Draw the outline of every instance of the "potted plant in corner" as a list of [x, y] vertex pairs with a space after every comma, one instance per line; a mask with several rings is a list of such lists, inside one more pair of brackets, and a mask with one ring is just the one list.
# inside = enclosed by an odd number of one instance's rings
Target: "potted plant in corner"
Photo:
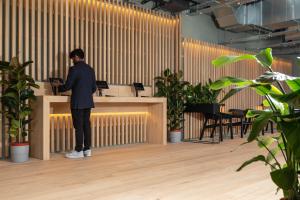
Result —
[[[239, 171], [251, 163], [259, 161], [270, 167], [270, 177], [277, 187], [283, 191], [284, 200], [300, 200], [299, 170], [300, 164], [300, 113], [298, 108], [300, 107], [300, 77], [294, 77], [278, 72], [274, 72], [272, 68], [273, 57], [272, 56], [272, 50], [268, 48], [255, 55], [248, 54], [239, 56], [222, 56], [212, 62], [217, 67], [243, 60], [256, 60], [265, 70], [264, 74], [258, 77], [254, 80], [250, 80], [227, 76], [215, 81], [211, 86], [212, 89], [219, 89], [231, 86], [231, 90], [225, 96], [223, 100], [227, 99], [233, 95], [247, 88], [255, 90], [257, 94], [265, 97], [264, 105], [269, 107], [264, 110], [249, 110], [246, 117], [254, 118], [252, 129], [245, 144], [256, 141], [259, 147], [265, 149], [267, 153], [266, 155], [260, 154], [245, 162], [237, 171]], [[259, 136], [259, 134], [269, 121], [272, 120], [277, 126], [278, 135], [270, 137]], [[287, 85], [284, 88], [282, 84]]]
[[29, 144], [26, 140], [26, 135], [27, 137], [29, 131], [28, 126], [31, 120], [29, 117], [32, 111], [30, 101], [35, 100], [35, 96], [32, 87], [39, 88], [39, 86], [35, 84], [35, 82], [31, 76], [27, 75], [25, 71], [26, 67], [30, 65], [33, 61], [29, 61], [22, 64], [19, 61], [17, 57], [12, 58], [10, 63], [6, 62], [0, 62], [0, 69], [2, 72], [2, 84], [4, 88], [1, 99], [2, 105], [4, 106], [4, 110], [2, 112], [8, 120], [9, 124], [8, 131], [11, 138], [11, 160], [16, 163], [28, 161], [29, 157]]
[[213, 90], [209, 87], [212, 83], [211, 79], [209, 79], [208, 82], [203, 85], [200, 83], [194, 86], [190, 84], [187, 88], [187, 99], [185, 112], [198, 112], [215, 114], [219, 112], [220, 110], [220, 106], [218, 102], [218, 97], [221, 92], [221, 88], [220, 90]]
[[170, 69], [166, 69], [166, 70], [162, 72], [162, 76], [155, 77], [155, 86], [157, 87], [157, 91], [154, 96], [161, 97], [167, 97], [167, 107], [168, 129], [168, 138], [171, 143], [177, 143], [182, 141], [183, 113], [185, 109], [186, 93], [186, 87], [189, 83], [183, 80], [183, 74], [182, 70], [177, 73], [172, 73]]

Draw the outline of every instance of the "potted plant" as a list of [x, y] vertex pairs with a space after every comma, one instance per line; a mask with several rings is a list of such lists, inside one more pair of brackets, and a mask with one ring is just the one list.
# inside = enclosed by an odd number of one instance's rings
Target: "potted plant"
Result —
[[182, 141], [182, 131], [183, 113], [185, 109], [186, 93], [186, 88], [189, 83], [183, 80], [183, 74], [182, 70], [177, 73], [172, 73], [170, 69], [166, 69], [166, 70], [162, 72], [162, 76], [155, 77], [155, 86], [157, 87], [157, 91], [154, 96], [161, 97], [167, 97], [167, 111], [169, 138], [170, 143], [176, 143]]
[[[254, 162], [259, 161], [270, 167], [270, 174], [272, 181], [276, 184], [279, 189], [283, 190], [284, 199], [295, 200], [300, 199], [299, 170], [300, 158], [300, 113], [298, 109], [300, 106], [300, 77], [294, 77], [273, 71], [272, 66], [273, 59], [271, 49], [267, 48], [256, 55], [226, 56], [220, 57], [213, 61], [213, 65], [217, 67], [242, 60], [255, 60], [265, 69], [265, 73], [253, 80], [249, 80], [241, 78], [227, 76], [215, 81], [211, 86], [212, 89], [219, 89], [231, 86], [232, 88], [223, 100], [225, 100], [242, 90], [248, 88], [255, 90], [258, 94], [265, 97], [264, 105], [269, 107], [264, 110], [249, 110], [246, 117], [254, 118], [253, 126], [246, 143], [256, 141], [259, 147], [267, 151], [267, 155], [258, 155], [245, 162], [237, 171], [241, 170], [246, 166]], [[268, 137], [262, 137], [258, 135], [269, 121], [272, 120], [277, 126], [278, 136]], [[288, 93], [281, 84], [286, 84], [289, 89]]]
[[32, 87], [36, 88], [40, 87], [34, 83], [35, 82], [32, 77], [26, 74], [25, 71], [26, 67], [30, 65], [33, 61], [29, 61], [22, 64], [19, 61], [17, 57], [13, 57], [10, 63], [6, 62], [0, 62], [0, 68], [3, 77], [2, 84], [4, 88], [1, 99], [2, 104], [4, 107], [3, 113], [9, 122], [9, 126], [8, 131], [11, 138], [11, 158], [13, 162], [26, 162], [29, 158], [29, 144], [26, 140], [29, 131], [28, 129], [28, 125], [30, 122], [29, 115], [31, 114], [32, 110], [30, 103], [31, 100], [35, 100], [35, 96]]
[[218, 102], [218, 97], [221, 92], [221, 88], [220, 90], [213, 90], [209, 87], [212, 83], [211, 79], [209, 79], [208, 82], [203, 85], [200, 83], [194, 86], [190, 84], [187, 88], [187, 99], [186, 108], [185, 112], [195, 112], [210, 113], [214, 114], [219, 112], [220, 110], [220, 106]]

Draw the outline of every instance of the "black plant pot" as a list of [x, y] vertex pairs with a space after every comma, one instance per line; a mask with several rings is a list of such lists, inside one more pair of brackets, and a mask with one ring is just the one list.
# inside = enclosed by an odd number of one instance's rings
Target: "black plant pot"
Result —
[[200, 104], [186, 104], [186, 107], [185, 112], [195, 112], [207, 114], [218, 114], [220, 111], [220, 104], [215, 103], [213, 104], [205, 104], [207, 103], [203, 104], [202, 103]]

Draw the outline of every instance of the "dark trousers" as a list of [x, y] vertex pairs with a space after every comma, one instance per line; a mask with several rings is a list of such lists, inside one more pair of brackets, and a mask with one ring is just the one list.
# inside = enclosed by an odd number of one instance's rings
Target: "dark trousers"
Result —
[[[86, 150], [90, 149], [91, 143], [91, 134], [90, 117], [91, 109], [73, 109], [71, 110], [72, 114], [73, 125], [76, 131], [76, 143], [75, 150], [78, 151]], [[84, 143], [84, 148], [83, 146]]]

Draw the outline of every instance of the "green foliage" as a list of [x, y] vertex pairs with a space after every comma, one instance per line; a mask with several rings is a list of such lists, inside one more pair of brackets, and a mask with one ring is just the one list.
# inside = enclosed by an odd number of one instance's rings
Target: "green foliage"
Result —
[[9, 120], [9, 133], [11, 137], [16, 138], [16, 142], [22, 142], [22, 139], [28, 134], [28, 130], [26, 130], [26, 125], [32, 120], [28, 118], [33, 110], [30, 106], [30, 101], [35, 100], [36, 96], [34, 94], [32, 87], [37, 88], [39, 87], [31, 77], [25, 73], [25, 69], [33, 62], [29, 61], [21, 64], [16, 56], [10, 62], [0, 61], [0, 69], [3, 79], [1, 83], [4, 87], [4, 90], [2, 94], [1, 101], [5, 109], [3, 113]]
[[218, 99], [217, 99], [221, 91], [221, 89], [217, 90], [214, 90], [210, 88], [212, 82], [210, 78], [209, 81], [204, 85], [203, 85], [200, 83], [194, 86], [192, 85], [188, 85], [187, 90], [187, 103], [189, 104], [212, 103], [218, 103]]
[[[258, 95], [265, 97], [263, 104], [269, 108], [262, 111], [249, 110], [246, 117], [254, 118], [252, 129], [248, 137], [247, 143], [257, 141], [259, 148], [264, 148], [267, 152], [267, 156], [259, 155], [245, 162], [238, 170], [239, 171], [251, 163], [259, 161], [263, 162], [271, 168], [271, 178], [278, 188], [282, 189], [285, 197], [291, 200], [299, 199], [300, 193], [300, 188], [298, 175], [300, 160], [300, 112], [294, 109], [300, 106], [300, 78], [287, 75], [277, 72], [272, 71], [273, 58], [271, 48], [260, 51], [257, 55], [227, 56], [223, 56], [211, 62], [217, 67], [243, 60], [256, 60], [267, 71], [254, 80], [249, 80], [241, 78], [231, 77], [224, 77], [211, 84], [211, 89], [219, 90], [231, 86], [231, 90], [227, 93], [222, 101], [226, 100], [240, 91], [249, 88], [255, 90]], [[260, 137], [259, 134], [268, 122], [270, 119], [277, 124], [277, 131], [280, 133], [278, 137]], [[286, 84], [290, 91], [287, 93], [283, 88], [282, 83]], [[279, 152], [284, 159], [283, 163], [278, 161]]]
[[186, 93], [186, 87], [190, 84], [187, 82], [182, 80], [183, 78], [183, 73], [184, 72], [180, 71], [177, 73], [172, 73], [170, 69], [166, 69], [166, 70], [162, 72], [162, 76], [155, 77], [155, 86], [157, 87], [157, 91], [155, 95], [157, 97], [166, 97], [167, 99], [167, 110], [168, 124], [168, 128], [170, 131], [175, 130], [182, 129], [182, 124], [183, 120], [182, 116], [185, 109]]

